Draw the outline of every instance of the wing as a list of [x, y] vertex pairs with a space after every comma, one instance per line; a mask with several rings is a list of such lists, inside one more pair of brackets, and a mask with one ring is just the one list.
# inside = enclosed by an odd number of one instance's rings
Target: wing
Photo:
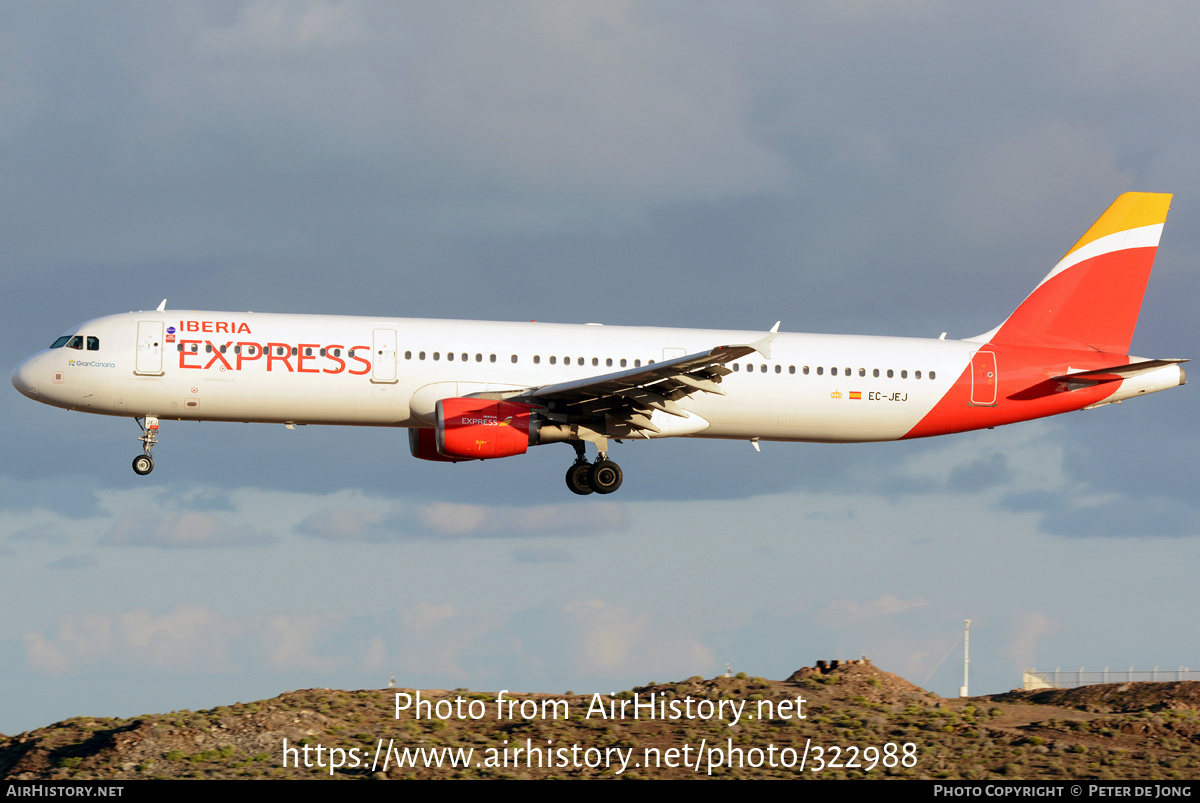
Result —
[[564, 420], [592, 419], [598, 431], [605, 432], [605, 421], [611, 416], [632, 434], [656, 433], [662, 431], [650, 419], [656, 410], [686, 419], [689, 415], [677, 402], [698, 393], [726, 395], [720, 384], [724, 376], [733, 372], [724, 364], [755, 352], [769, 358], [771, 344], [778, 334], [779, 322], [763, 337], [751, 344], [718, 346], [706, 351], [648, 364], [643, 367], [561, 383], [536, 387], [506, 397], [512, 400], [524, 400], [546, 406], [551, 419], [560, 417]]

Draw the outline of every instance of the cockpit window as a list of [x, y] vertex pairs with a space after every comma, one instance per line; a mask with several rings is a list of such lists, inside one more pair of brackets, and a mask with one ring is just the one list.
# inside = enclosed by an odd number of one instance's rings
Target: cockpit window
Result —
[[67, 348], [82, 350], [84, 346], [84, 340], [83, 336], [77, 335], [72, 337], [66, 345]]
[[71, 338], [71, 336], [62, 336], [54, 341], [50, 348], [53, 349], [60, 348], [66, 345]]
[[94, 336], [87, 336], [86, 340], [87, 350], [92, 351], [96, 351], [100, 349], [99, 342], [99, 338]]

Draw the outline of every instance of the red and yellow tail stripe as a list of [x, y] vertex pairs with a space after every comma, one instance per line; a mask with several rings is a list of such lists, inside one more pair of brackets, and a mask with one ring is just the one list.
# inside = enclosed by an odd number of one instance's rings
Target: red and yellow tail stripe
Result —
[[1088, 349], [1127, 355], [1172, 195], [1168, 194], [1128, 193], [1121, 195], [1086, 232], [1000, 328], [978, 339], [997, 345], [1043, 346]]

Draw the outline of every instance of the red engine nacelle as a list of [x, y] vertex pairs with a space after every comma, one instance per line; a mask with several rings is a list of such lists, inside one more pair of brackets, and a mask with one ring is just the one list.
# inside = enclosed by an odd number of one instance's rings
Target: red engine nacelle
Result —
[[410, 451], [413, 457], [425, 460], [443, 462], [460, 462], [460, 459], [443, 456], [437, 451], [437, 447], [435, 430], [431, 428], [414, 428], [408, 430], [410, 443]]
[[536, 427], [532, 412], [535, 406], [516, 402], [466, 398], [450, 398], [437, 401], [436, 450], [445, 459], [488, 459], [523, 454], [536, 439]]

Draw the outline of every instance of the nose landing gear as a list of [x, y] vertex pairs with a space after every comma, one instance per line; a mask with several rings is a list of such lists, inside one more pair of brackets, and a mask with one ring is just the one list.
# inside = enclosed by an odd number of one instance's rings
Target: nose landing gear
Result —
[[139, 475], [148, 475], [153, 469], [154, 465], [151, 453], [157, 442], [157, 435], [159, 424], [157, 417], [148, 416], [135, 419], [143, 434], [137, 439], [143, 443], [144, 454], [134, 458], [132, 465], [134, 472]]

